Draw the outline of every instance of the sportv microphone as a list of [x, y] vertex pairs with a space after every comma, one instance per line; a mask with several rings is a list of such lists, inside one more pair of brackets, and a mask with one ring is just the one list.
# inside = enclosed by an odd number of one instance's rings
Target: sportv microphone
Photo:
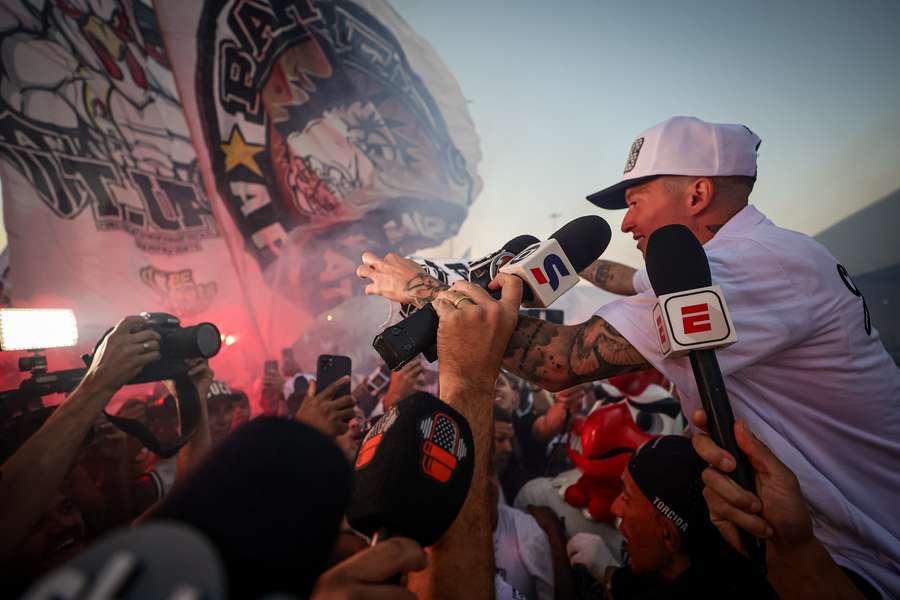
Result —
[[[432, 363], [437, 359], [436, 344], [438, 316], [429, 302], [423, 308], [416, 311], [376, 336], [373, 342], [373, 346], [391, 370], [397, 370], [421, 353]], [[526, 248], [539, 240], [533, 236], [524, 234], [510, 240], [499, 250], [470, 264], [469, 280], [485, 288], [497, 273], [500, 267]]]
[[[663, 355], [667, 358], [688, 354], [703, 407], [708, 416], [708, 427], [711, 438], [736, 458], [736, 467], [730, 476], [744, 489], [755, 492], [754, 474], [746, 455], [739, 449], [734, 434], [734, 416], [714, 349], [736, 342], [735, 330], [720, 286], [712, 285], [708, 259], [702, 246], [692, 232], [683, 225], [673, 224], [657, 229], [648, 239], [646, 257], [647, 272], [658, 301], [652, 313]], [[745, 531], [740, 530], [744, 544], [751, 558], [765, 572], [765, 545]]]
[[353, 490], [347, 518], [353, 529], [382, 540], [397, 536], [409, 537], [425, 547], [434, 545], [455, 520], [467, 496], [473, 475], [475, 455], [474, 440], [469, 424], [463, 415], [436, 397], [425, 392], [417, 392], [398, 403], [381, 418], [364, 438], [357, 456], [353, 478]]
[[579, 272], [588, 266], [604, 252], [611, 239], [611, 229], [604, 219], [595, 215], [588, 215], [570, 221], [544, 241], [533, 244], [499, 268], [500, 272], [516, 275], [525, 283], [523, 291], [523, 305], [532, 308], [546, 308], [580, 281]]

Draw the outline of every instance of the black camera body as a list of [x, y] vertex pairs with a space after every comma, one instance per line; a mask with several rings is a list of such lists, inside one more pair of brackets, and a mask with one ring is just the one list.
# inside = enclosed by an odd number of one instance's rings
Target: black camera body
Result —
[[[177, 317], [167, 313], [146, 313], [140, 313], [147, 323], [147, 328], [157, 332], [160, 336], [160, 360], [147, 365], [127, 384], [136, 384], [167, 380], [186, 374], [189, 369], [185, 359], [200, 358], [208, 359], [216, 355], [221, 347], [221, 334], [214, 324], [206, 322], [187, 327], [182, 327]], [[84, 359], [88, 368], [93, 360], [93, 355], [85, 355]], [[97, 346], [113, 331], [109, 329], [99, 340]]]
[[199, 358], [207, 359], [216, 355], [221, 347], [221, 334], [214, 324], [206, 322], [184, 328], [177, 317], [167, 313], [145, 313], [140, 314], [147, 320], [147, 328], [160, 334], [160, 360], [145, 366], [142, 370], [130, 383], [135, 384], [172, 379], [187, 372], [186, 359]]

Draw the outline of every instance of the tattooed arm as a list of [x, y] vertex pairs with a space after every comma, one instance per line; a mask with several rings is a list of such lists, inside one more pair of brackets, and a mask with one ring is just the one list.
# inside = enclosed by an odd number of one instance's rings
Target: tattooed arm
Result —
[[382, 259], [369, 252], [365, 252], [362, 257], [363, 264], [357, 268], [357, 276], [373, 281], [364, 288], [367, 295], [378, 295], [401, 303], [412, 304], [419, 308], [434, 300], [438, 293], [450, 287], [425, 273], [420, 265], [416, 262], [393, 253], [389, 253]]
[[612, 293], [623, 295], [634, 295], [636, 291], [633, 285], [633, 279], [636, 269], [620, 263], [599, 259], [580, 272], [581, 277], [596, 286]]
[[[564, 389], [580, 382], [598, 380], [622, 373], [640, 370], [649, 365], [642, 356], [609, 324], [597, 316], [577, 326], [563, 326], [536, 319], [521, 316], [504, 355], [504, 367], [527, 380], [551, 391]], [[367, 294], [378, 295], [400, 302], [413, 304], [420, 307], [436, 298], [440, 291], [448, 289], [447, 285], [424, 273], [418, 263], [389, 253], [383, 260], [368, 252], [363, 255], [363, 264], [357, 268], [357, 275], [372, 281], [365, 289]]]
[[564, 326], [538, 319], [521, 316], [505, 352], [503, 367], [515, 374], [552, 391], [562, 390], [581, 382], [597, 380], [646, 368], [649, 364], [639, 352], [611, 325], [601, 318], [593, 317], [580, 325]]

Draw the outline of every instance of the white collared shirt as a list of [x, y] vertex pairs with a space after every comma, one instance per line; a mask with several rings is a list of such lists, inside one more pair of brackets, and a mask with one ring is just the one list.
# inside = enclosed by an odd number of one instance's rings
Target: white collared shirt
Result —
[[[868, 335], [864, 325], [863, 299], [851, 293], [838, 272], [836, 259], [822, 246], [804, 234], [778, 228], [753, 206], [747, 206], [732, 218], [703, 246], [709, 259], [712, 281], [723, 289], [739, 341], [716, 352], [736, 418], [745, 419], [757, 436], [796, 473], [814, 518], [816, 535], [838, 562], [869, 578], [888, 597], [900, 597], [900, 472], [900, 371], [886, 352], [874, 327]], [[595, 313], [616, 328], [645, 358], [677, 386], [685, 416], [701, 406], [688, 357], [663, 359], [651, 313], [656, 300], [645, 271], [638, 271], [633, 280], [639, 294], [605, 304]]]

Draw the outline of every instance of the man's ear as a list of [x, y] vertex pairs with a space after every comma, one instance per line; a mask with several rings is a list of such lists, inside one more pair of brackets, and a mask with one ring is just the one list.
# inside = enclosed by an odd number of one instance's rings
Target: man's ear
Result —
[[687, 203], [687, 209], [690, 215], [695, 216], [701, 213], [709, 207], [716, 192], [715, 183], [711, 177], [698, 177], [690, 182], [685, 191], [685, 200]]
[[661, 529], [663, 542], [667, 550], [673, 554], [677, 553], [681, 550], [682, 540], [681, 532], [673, 521], [659, 514], [659, 525]]

